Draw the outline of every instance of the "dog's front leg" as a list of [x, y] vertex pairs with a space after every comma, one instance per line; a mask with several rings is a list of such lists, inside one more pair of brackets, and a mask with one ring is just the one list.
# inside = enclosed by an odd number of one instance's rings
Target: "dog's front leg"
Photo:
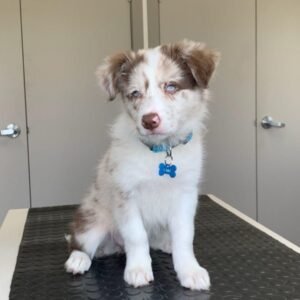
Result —
[[194, 228], [194, 219], [197, 202], [197, 191], [193, 191], [180, 196], [179, 203], [176, 207], [174, 213], [170, 219], [170, 229], [172, 241], [172, 252], [174, 267], [180, 282], [182, 286], [195, 290], [208, 290], [210, 286], [210, 281], [208, 272], [200, 266], [195, 257], [193, 248]]
[[147, 234], [142, 221], [140, 213], [134, 201], [127, 199], [126, 203], [118, 208], [117, 219], [119, 230], [124, 242], [126, 257], [126, 265], [124, 275], [124, 279], [127, 283], [136, 287], [147, 285], [151, 281], [153, 281], [153, 275], [149, 250], [149, 244]]

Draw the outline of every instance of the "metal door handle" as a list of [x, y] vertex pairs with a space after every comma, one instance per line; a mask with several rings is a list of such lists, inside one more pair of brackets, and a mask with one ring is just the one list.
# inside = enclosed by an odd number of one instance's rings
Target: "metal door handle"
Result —
[[18, 125], [11, 123], [13, 124], [6, 125], [8, 126], [4, 129], [1, 129], [0, 132], [0, 136], [8, 137], [13, 138], [15, 138], [19, 136], [21, 132], [21, 130], [18, 126]]
[[265, 129], [269, 129], [273, 127], [276, 128], [281, 128], [285, 127], [285, 123], [281, 122], [274, 121], [272, 117], [268, 116], [266, 116], [262, 119], [261, 124], [261, 126]]

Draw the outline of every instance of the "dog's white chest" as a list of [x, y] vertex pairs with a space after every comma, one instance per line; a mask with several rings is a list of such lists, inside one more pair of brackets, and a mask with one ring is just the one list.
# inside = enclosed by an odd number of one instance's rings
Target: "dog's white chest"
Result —
[[201, 160], [198, 153], [198, 157], [194, 157], [193, 152], [189, 153], [189, 148], [183, 149], [178, 148], [173, 151], [173, 159], [172, 164], [176, 165], [176, 177], [172, 177], [168, 174], [160, 175], [160, 164], [165, 162], [166, 153], [153, 153], [150, 151], [137, 159], [132, 166], [133, 160], [131, 160], [130, 165], [122, 167], [127, 169], [126, 176], [125, 189], [130, 186], [130, 190], [134, 190], [136, 202], [142, 215], [144, 222], [149, 225], [156, 224], [164, 225], [171, 214], [173, 209], [178, 203], [183, 194], [190, 190], [196, 190], [201, 172]]

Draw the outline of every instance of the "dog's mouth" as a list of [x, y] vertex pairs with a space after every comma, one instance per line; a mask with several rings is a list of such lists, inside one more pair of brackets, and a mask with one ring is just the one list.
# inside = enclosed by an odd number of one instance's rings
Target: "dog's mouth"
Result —
[[162, 143], [168, 139], [170, 135], [168, 133], [160, 131], [153, 130], [151, 131], [146, 130], [148, 131], [140, 130], [138, 127], [137, 129], [138, 133], [140, 137], [140, 139], [144, 144], [151, 145], [158, 144]]
[[168, 135], [164, 133], [161, 133], [151, 132], [148, 134], [145, 135], [148, 136], [152, 136], [163, 137], [167, 137]]
[[169, 137], [169, 133], [159, 130], [147, 130], [143, 131], [138, 128], [137, 129], [140, 136], [145, 138], [150, 137], [161, 139], [164, 139]]

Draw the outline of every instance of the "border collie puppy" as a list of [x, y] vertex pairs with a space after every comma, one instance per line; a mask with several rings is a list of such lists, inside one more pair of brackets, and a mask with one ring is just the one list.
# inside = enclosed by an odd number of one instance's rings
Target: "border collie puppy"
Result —
[[172, 254], [174, 266], [181, 285], [187, 288], [198, 290], [207, 290], [210, 286], [208, 271], [199, 265], [193, 251], [194, 221], [199, 192], [198, 186], [202, 176], [203, 144], [202, 139], [204, 126], [203, 122], [207, 114], [208, 84], [218, 61], [218, 53], [207, 48], [204, 44], [187, 40], [179, 42], [145, 50], [121, 52], [108, 57], [97, 72], [100, 85], [107, 93], [111, 101], [120, 93], [124, 109], [113, 125], [111, 132], [111, 146], [103, 158], [99, 166], [97, 179], [87, 196], [75, 214], [69, 239], [71, 253], [65, 265], [67, 272], [81, 274], [89, 270], [93, 257], [122, 252], [126, 252], [126, 265], [124, 273], [124, 280], [135, 287], [146, 285], [154, 279], [149, 251], [150, 247]]

